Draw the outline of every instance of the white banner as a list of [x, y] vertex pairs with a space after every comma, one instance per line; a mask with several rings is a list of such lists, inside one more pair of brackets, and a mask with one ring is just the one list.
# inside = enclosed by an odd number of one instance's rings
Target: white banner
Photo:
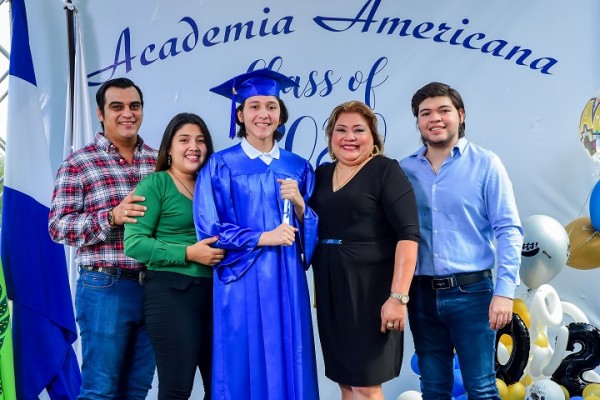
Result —
[[[207, 90], [246, 70], [263, 67], [273, 68], [297, 80], [299, 87], [282, 95], [291, 113], [281, 145], [309, 159], [315, 166], [328, 160], [323, 127], [332, 108], [340, 103], [354, 98], [368, 103], [378, 114], [388, 156], [400, 159], [420, 146], [420, 138], [409, 104], [413, 93], [427, 82], [442, 81], [458, 89], [466, 104], [466, 136], [472, 141], [496, 152], [502, 159], [513, 182], [521, 219], [537, 214], [547, 215], [565, 225], [577, 218], [589, 215], [588, 198], [598, 178], [598, 167], [581, 144], [579, 133], [580, 118], [587, 101], [598, 94], [600, 84], [598, 40], [600, 27], [594, 17], [600, 15], [600, 3], [593, 0], [573, 2], [539, 0], [491, 2], [421, 0], [417, 1], [379, 0], [311, 0], [250, 2], [239, 0], [201, 1], [136, 0], [132, 1], [76, 2], [85, 39], [84, 48], [92, 100], [99, 84], [112, 77], [125, 76], [136, 82], [144, 91], [145, 115], [140, 134], [156, 148], [170, 117], [183, 110], [197, 113], [206, 120], [219, 150], [237, 142], [228, 139], [230, 102]], [[65, 16], [61, 1], [27, 1], [32, 49], [37, 76], [44, 96], [45, 121], [51, 132], [52, 161], [56, 168], [62, 159], [67, 63]], [[562, 300], [580, 306], [592, 325], [600, 328], [600, 294], [594, 284], [600, 281], [600, 269], [577, 270], [567, 266], [550, 282]], [[384, 386], [386, 397], [394, 399], [404, 390], [419, 390], [418, 378], [409, 365], [413, 352], [411, 334], [407, 335], [402, 376]], [[319, 364], [322, 399], [337, 397], [337, 386], [326, 379]], [[522, 286], [517, 296], [529, 302], [527, 288]]]

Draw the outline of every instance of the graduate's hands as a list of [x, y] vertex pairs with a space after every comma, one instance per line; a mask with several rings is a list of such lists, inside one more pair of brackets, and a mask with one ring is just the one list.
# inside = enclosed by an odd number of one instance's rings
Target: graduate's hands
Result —
[[264, 232], [262, 233], [259, 239], [258, 246], [280, 246], [278, 245], [290, 246], [294, 243], [295, 239], [295, 234], [298, 230], [298, 229], [286, 223], [283, 223], [272, 231]]
[[223, 260], [225, 253], [224, 249], [214, 248], [210, 246], [218, 240], [218, 236], [211, 237], [201, 240], [192, 245], [186, 247], [186, 260], [195, 262], [209, 266], [214, 266]]
[[285, 199], [289, 199], [291, 203], [294, 207], [294, 211], [300, 220], [302, 222], [305, 209], [305, 204], [304, 199], [299, 190], [297, 181], [293, 179], [277, 179], [281, 186], [280, 187], [281, 198], [285, 200]]

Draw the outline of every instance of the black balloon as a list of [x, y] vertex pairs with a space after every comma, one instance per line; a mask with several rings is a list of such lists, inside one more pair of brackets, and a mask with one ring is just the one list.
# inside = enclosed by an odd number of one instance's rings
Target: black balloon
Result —
[[530, 339], [529, 332], [524, 322], [518, 314], [514, 313], [511, 322], [496, 332], [496, 349], [498, 348], [498, 344], [501, 336], [506, 334], [512, 338], [513, 345], [509, 359], [506, 364], [502, 364], [498, 361], [497, 352], [496, 353], [495, 365], [497, 378], [502, 379], [507, 386], [518, 382], [523, 374], [528, 361], [530, 346]]
[[552, 380], [566, 388], [571, 396], [580, 396], [585, 386], [591, 383], [583, 379], [582, 374], [586, 371], [595, 369], [600, 363], [600, 330], [589, 323], [571, 323], [568, 325], [569, 335], [567, 346], [567, 351], [573, 351], [576, 343], [582, 346], [580, 350], [565, 357], [552, 376]]

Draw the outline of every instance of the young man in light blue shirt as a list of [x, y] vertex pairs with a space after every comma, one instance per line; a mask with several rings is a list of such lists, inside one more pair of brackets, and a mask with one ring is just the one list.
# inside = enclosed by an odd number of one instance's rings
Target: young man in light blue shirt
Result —
[[[465, 389], [470, 399], [499, 399], [496, 385], [495, 362], [495, 332], [511, 321], [514, 295], [519, 282], [519, 269], [523, 235], [511, 184], [505, 169], [497, 155], [470, 142], [465, 137], [465, 108], [460, 93], [444, 83], [433, 82], [416, 91], [412, 99], [412, 107], [424, 146], [401, 161], [401, 165], [414, 188], [418, 206], [421, 235], [416, 272], [411, 288], [408, 308], [409, 320], [420, 370], [423, 399], [451, 399], [453, 386], [453, 357], [456, 350]], [[494, 286], [491, 271], [497, 263], [496, 282]]]

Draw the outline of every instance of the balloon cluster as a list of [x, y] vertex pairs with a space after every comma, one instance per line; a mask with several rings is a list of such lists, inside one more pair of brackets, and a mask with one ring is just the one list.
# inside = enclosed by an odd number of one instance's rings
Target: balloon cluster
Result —
[[[574, 258], [569, 249], [574, 240], [569, 226], [565, 228], [555, 220], [543, 215], [535, 215], [523, 220], [524, 241], [520, 277], [530, 290], [528, 295], [529, 305], [522, 299], [515, 299], [512, 322], [497, 332], [496, 345], [496, 358], [497, 386], [501, 400], [556, 400], [571, 399], [600, 400], [600, 375], [593, 370], [600, 365], [600, 330], [592, 325], [581, 309], [569, 302], [561, 301], [555, 289], [547, 283], [558, 275], [568, 261], [573, 260], [580, 265], [587, 264], [578, 257]], [[458, 362], [455, 356], [453, 396], [455, 400], [467, 399]], [[396, 400], [421, 400], [421, 392], [410, 390], [400, 394]], [[417, 354], [411, 360], [412, 371], [419, 375]], [[595, 266], [600, 266], [600, 242], [597, 242], [598, 252], [594, 255], [599, 261]], [[554, 337], [553, 346], [548, 338], [552, 333]]]
[[[572, 303], [561, 301], [555, 289], [546, 283], [532, 292], [529, 308], [523, 300], [515, 299], [513, 312], [519, 316], [527, 327], [527, 334], [520, 329], [512, 341], [500, 336], [497, 348], [497, 359], [500, 366], [496, 371], [501, 372], [504, 365], [517, 365], [524, 366], [520, 371], [516, 368], [512, 369], [513, 375], [508, 376], [509, 382], [517, 379], [526, 386], [531, 399], [567, 399], [571, 396], [581, 395], [586, 386], [600, 383], [600, 376], [592, 370], [600, 364], [600, 330], [590, 324], [588, 319], [582, 311]], [[536, 398], [533, 394], [556, 390], [558, 385], [565, 397], [548, 395]], [[549, 335], [550, 330], [557, 332], [553, 347], [550, 343]], [[524, 348], [529, 347], [529, 352], [516, 351], [510, 346]], [[497, 335], [504, 335], [500, 330]]]
[[[600, 375], [593, 371], [600, 363], [600, 330], [590, 324], [588, 319], [580, 308], [569, 302], [561, 301], [555, 289], [546, 283], [531, 292], [529, 306], [523, 299], [515, 299], [512, 322], [497, 332], [496, 347], [496, 358], [497, 386], [501, 400], [556, 400], [573, 399], [600, 400]], [[463, 400], [468, 398], [464, 388], [458, 360], [455, 355], [454, 368], [454, 382], [452, 393], [454, 400]], [[410, 390], [400, 394], [396, 400], [414, 400], [421, 399], [421, 392]], [[420, 375], [416, 352], [411, 359], [411, 368], [415, 374]], [[549, 338], [551, 331], [557, 331], [553, 346]]]
[[[572, 267], [578, 269], [591, 269], [600, 267], [600, 180], [594, 187], [591, 193], [589, 201], [589, 213], [590, 217], [584, 217], [578, 218], [569, 223], [566, 228], [569, 233], [571, 244], [571, 255], [567, 264]], [[600, 165], [600, 94], [588, 100], [581, 114], [579, 126], [579, 138], [585, 149], [594, 162]]]
[[[600, 180], [594, 187], [590, 196], [589, 207], [590, 218], [585, 217], [579, 218], [571, 222], [567, 227], [569, 234], [574, 245], [572, 249], [572, 254], [569, 260], [568, 265], [574, 268], [581, 269], [588, 269], [600, 267], [600, 252], [596, 251], [599, 249], [600, 243], [597, 239], [600, 228]], [[591, 98], [586, 104], [580, 118], [579, 131], [579, 138], [585, 149], [589, 155], [596, 163], [600, 163], [600, 97], [596, 96]]]
[[[600, 383], [600, 376], [592, 370], [600, 364], [600, 330], [590, 324], [584, 313], [574, 304], [562, 301], [554, 288], [548, 284], [572, 259], [583, 264], [580, 257], [573, 258], [573, 236], [571, 227], [563, 228], [561, 224], [548, 216], [535, 215], [523, 221], [524, 240], [520, 276], [523, 282], [530, 290], [530, 308], [522, 299], [515, 299], [513, 320], [510, 327], [499, 331], [497, 336], [497, 375], [507, 386], [507, 398], [522, 400], [521, 394], [526, 387], [525, 396], [529, 399], [538, 400], [568, 399], [572, 396], [581, 395], [586, 388]], [[550, 345], [549, 330], [556, 332], [554, 346]], [[503, 399], [500, 383], [500, 394]], [[566, 320], [574, 321], [568, 324]]]

